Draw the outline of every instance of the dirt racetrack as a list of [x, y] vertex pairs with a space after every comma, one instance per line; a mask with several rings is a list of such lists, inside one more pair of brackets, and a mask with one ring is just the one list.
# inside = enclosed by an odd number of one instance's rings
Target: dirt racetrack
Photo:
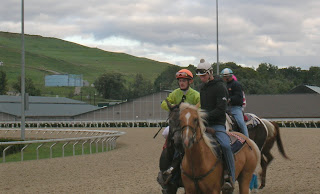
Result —
[[[161, 194], [161, 187], [156, 183], [156, 178], [158, 171], [158, 162], [164, 140], [160, 133], [156, 139], [152, 137], [159, 128], [117, 128], [116, 130], [128, 132], [117, 140], [117, 148], [112, 151], [90, 155], [49, 159], [45, 159], [37, 161], [31, 161], [0, 164], [0, 193], [90, 193], [153, 194]], [[320, 129], [290, 128], [281, 128], [281, 134], [285, 150], [287, 154], [291, 159], [290, 161], [281, 157], [275, 145], [272, 151], [275, 158], [268, 169], [266, 187], [258, 192], [269, 194], [277, 193], [281, 194], [320, 193]], [[178, 193], [184, 193], [181, 188]]]

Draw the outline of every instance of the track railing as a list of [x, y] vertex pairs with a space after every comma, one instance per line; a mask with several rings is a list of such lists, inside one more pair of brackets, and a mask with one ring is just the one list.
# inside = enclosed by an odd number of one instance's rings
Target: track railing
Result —
[[[10, 148], [15, 145], [25, 145], [20, 149], [21, 155], [21, 161], [24, 161], [24, 150], [33, 143], [38, 145], [35, 149], [36, 155], [36, 159], [39, 160], [39, 151], [44, 144], [50, 144], [49, 150], [51, 159], [53, 156], [53, 148], [59, 143], [64, 143], [61, 147], [62, 157], [66, 156], [65, 155], [65, 148], [68, 144], [72, 144], [72, 150], [73, 156], [76, 155], [76, 146], [78, 143], [81, 148], [81, 154], [84, 155], [85, 154], [84, 149], [87, 143], [89, 147], [90, 154], [93, 153], [92, 148], [92, 144], [94, 144], [96, 149], [95, 152], [97, 153], [100, 148], [102, 152], [114, 149], [116, 146], [116, 142], [117, 138], [126, 133], [124, 132], [106, 130], [84, 129], [26, 129], [25, 133], [27, 141], [20, 141], [0, 142], [0, 146], [4, 146], [5, 147], [2, 152], [2, 162], [6, 162], [6, 151]], [[0, 137], [8, 139], [11, 138], [18, 138], [20, 135], [20, 129], [0, 129]]]

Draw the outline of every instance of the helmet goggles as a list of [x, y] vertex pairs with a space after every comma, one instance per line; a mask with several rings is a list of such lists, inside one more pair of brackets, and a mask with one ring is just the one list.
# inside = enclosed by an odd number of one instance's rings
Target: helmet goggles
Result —
[[209, 70], [203, 69], [197, 69], [196, 71], [196, 75], [205, 75], [208, 71]]
[[180, 71], [176, 73], [176, 77], [177, 79], [181, 78], [188, 79], [192, 79], [192, 77], [185, 72], [180, 72]]

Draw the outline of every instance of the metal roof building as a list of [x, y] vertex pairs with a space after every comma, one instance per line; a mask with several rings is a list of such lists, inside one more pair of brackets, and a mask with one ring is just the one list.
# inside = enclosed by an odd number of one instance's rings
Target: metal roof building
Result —
[[297, 121], [320, 121], [320, 94], [288, 94], [284, 95], [246, 95], [247, 102], [247, 106], [244, 112], [250, 112], [255, 114], [260, 117], [278, 121], [284, 121], [288, 120], [292, 121], [296, 120]]
[[289, 92], [289, 93], [294, 94], [320, 94], [320, 87], [307, 85], [300, 85], [294, 88], [290, 91]]
[[[165, 122], [168, 116], [168, 112], [160, 108], [161, 103], [168, 95], [171, 91], [164, 91], [152, 94], [141, 97], [116, 105], [101, 108], [87, 104], [83, 102], [65, 98], [43, 97], [30, 97], [29, 109], [26, 113], [26, 121], [92, 121], [115, 122]], [[276, 121], [285, 121], [320, 122], [320, 94], [286, 94], [284, 95], [247, 95], [247, 105], [245, 112], [253, 113], [260, 117]], [[21, 108], [20, 101], [20, 97], [12, 96], [0, 96], [0, 121], [19, 121]]]
[[[62, 97], [49, 97], [29, 96], [29, 109], [25, 111], [26, 121], [29, 121], [36, 120], [34, 121], [43, 120], [49, 121], [54, 120], [73, 120], [75, 115], [77, 115], [94, 110], [100, 109], [98, 107], [87, 104], [81, 101], [74, 100]], [[0, 121], [19, 121], [21, 117], [21, 96], [12, 96], [0, 95]]]

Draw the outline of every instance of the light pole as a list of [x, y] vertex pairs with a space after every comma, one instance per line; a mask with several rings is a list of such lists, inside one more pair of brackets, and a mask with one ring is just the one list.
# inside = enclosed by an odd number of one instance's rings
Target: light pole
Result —
[[219, 75], [219, 46], [218, 31], [218, 0], [216, 0], [216, 33], [217, 49], [217, 75]]
[[22, 54], [21, 63], [22, 63], [21, 68], [21, 139], [24, 140], [25, 140], [25, 54], [24, 35], [24, 0], [21, 0], [21, 40], [22, 44], [21, 50]]

